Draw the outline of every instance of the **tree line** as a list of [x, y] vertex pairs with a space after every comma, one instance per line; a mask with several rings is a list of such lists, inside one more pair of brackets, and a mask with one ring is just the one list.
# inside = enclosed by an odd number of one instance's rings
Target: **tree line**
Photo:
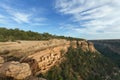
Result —
[[75, 40], [83, 40], [85, 39], [77, 38], [70, 37], [60, 36], [54, 35], [47, 33], [41, 33], [29, 31], [19, 30], [18, 28], [14, 29], [0, 28], [0, 41], [4, 42], [5, 41], [9, 41], [24, 40], [47, 40], [55, 38], [56, 39], [60, 39]]

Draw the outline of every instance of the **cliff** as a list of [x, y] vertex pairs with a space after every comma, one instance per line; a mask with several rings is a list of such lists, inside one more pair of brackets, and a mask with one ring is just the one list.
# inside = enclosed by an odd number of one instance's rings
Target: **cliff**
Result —
[[[30, 59], [30, 58], [35, 60], [39, 63], [38, 64], [40, 71], [38, 72], [42, 73], [48, 71], [52, 66], [57, 65], [55, 64], [61, 62], [62, 59], [63, 61], [64, 56], [62, 55], [66, 54], [66, 51], [67, 53], [69, 47], [70, 47], [72, 44], [73, 48], [77, 48], [77, 42], [77, 41], [73, 41], [61, 40], [51, 40], [45, 43], [44, 44], [50, 45], [48, 46], [42, 50], [36, 50], [38, 51], [34, 53], [28, 56], [28, 57], [22, 60], [23, 62], [27, 61], [27, 58]], [[84, 41], [78, 41], [78, 44], [79, 42], [78, 46], [80, 46], [82, 50], [86, 52], [87, 51], [94, 52], [96, 51], [92, 43], [91, 43]], [[42, 44], [41, 46], [43, 46]]]
[[[48, 80], [60, 80], [58, 79], [65, 80], [89, 80], [92, 74], [92, 76], [96, 76], [100, 78], [103, 73], [106, 72], [112, 72], [110, 73], [111, 75], [109, 76], [115, 76], [112, 74], [116, 73], [116, 75], [120, 74], [116, 71], [119, 71], [118, 68], [117, 68], [113, 66], [112, 62], [110, 65], [110, 62], [100, 54], [99, 55], [97, 51], [94, 47], [94, 44], [90, 42], [83, 40], [75, 40], [57, 39], [50, 39], [52, 40], [40, 41], [19, 41], [21, 40], [14, 42], [0, 42], [0, 57], [0, 75], [4, 75], [6, 77], [8, 77], [16, 79], [36, 80], [39, 78], [35, 76], [37, 76], [41, 77], [42, 76]], [[112, 65], [109, 70], [104, 66], [110, 66]], [[18, 74], [21, 71], [26, 75]], [[103, 74], [105, 75], [103, 80], [106, 79], [107, 74]], [[77, 76], [72, 79], [73, 75], [75, 76]], [[66, 74], [66, 79], [62, 77], [65, 77]], [[103, 70], [102, 72], [98, 70]], [[11, 66], [13, 67], [15, 68], [11, 68]], [[107, 61], [104, 63], [102, 62]], [[115, 68], [114, 70], [113, 67]], [[18, 77], [21, 76], [23, 77]], [[26, 70], [27, 68], [27, 72]]]
[[58, 63], [60, 63], [64, 58], [64, 56], [62, 55], [66, 54], [67, 51], [70, 46], [74, 47], [72, 48], [77, 48], [77, 46], [81, 47], [82, 50], [86, 52], [87, 51], [94, 52], [96, 51], [92, 43], [85, 41], [71, 41], [63, 39], [51, 39], [53, 40], [43, 41], [25, 41], [9, 42], [0, 42], [0, 54], [4, 57], [6, 61], [16, 61], [29, 63], [29, 64], [32, 69], [34, 75], [38, 74], [39, 73], [44, 73], [50, 69], [50, 68]]

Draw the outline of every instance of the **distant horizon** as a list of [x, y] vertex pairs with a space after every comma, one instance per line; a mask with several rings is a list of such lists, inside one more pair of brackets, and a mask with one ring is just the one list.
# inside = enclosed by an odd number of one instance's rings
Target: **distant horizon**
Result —
[[[101, 39], [103, 38], [99, 39], [88, 39], [80, 37], [69, 36], [61, 35], [54, 34], [47, 32], [39, 32], [37, 33], [43, 34], [44, 33], [48, 33], [52, 35], [60, 36], [71, 37], [76, 38], [80, 38], [88, 40], [88, 41], [93, 40], [120, 40], [120, 39], [114, 38], [116, 39]], [[29, 30], [25, 30], [17, 28], [12, 28], [0, 27], [0, 28], [13, 29], [17, 29], [25, 31], [29, 31], [36, 32], [36, 31]]]
[[99, 40], [97, 41], [102, 40], [120, 40], [120, 39], [91, 39], [87, 41], [97, 40], [95, 41]]
[[21, 30], [30, 30], [36, 32], [42, 33], [47, 32], [51, 34], [58, 35], [69, 36], [73, 37], [82, 38], [89, 40], [100, 39], [120, 39], [120, 15], [120, 1], [118, 0], [98, 0], [100, 1], [94, 0], [28, 0], [1, 0], [0, 3], [0, 24], [1, 28], [2, 26], [6, 28], [18, 28]]

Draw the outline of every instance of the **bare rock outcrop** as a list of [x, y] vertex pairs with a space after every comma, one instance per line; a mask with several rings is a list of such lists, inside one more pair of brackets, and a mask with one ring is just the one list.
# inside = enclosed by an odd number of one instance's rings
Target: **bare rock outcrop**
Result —
[[88, 44], [87, 42], [83, 41], [82, 40], [81, 45], [82, 50], [86, 52], [87, 51], [89, 51]]
[[[37, 65], [39, 66], [39, 70], [41, 70], [38, 72], [42, 73], [47, 71], [48, 70], [57, 63], [60, 62], [63, 57], [62, 56], [61, 51], [64, 55], [65, 52], [67, 52], [67, 50], [69, 46], [70, 45], [61, 45], [59, 46], [53, 47], [46, 49], [42, 51], [40, 51], [36, 53], [29, 56], [28, 55], [28, 59], [24, 60], [21, 61], [25, 62], [24, 61], [26, 62], [27, 61], [31, 66], [34, 66], [34, 71], [35, 70], [37, 70], [35, 68], [38, 68]], [[29, 58], [31, 58], [30, 62], [29, 59]], [[33, 67], [32, 68], [33, 71]]]
[[[44, 41], [21, 41], [21, 43], [19, 44], [14, 42], [8, 43], [1, 44], [6, 46], [1, 47], [0, 45], [0, 50], [2, 51], [6, 50], [10, 51], [6, 53], [11, 53], [12, 56], [18, 57], [22, 58], [20, 57], [26, 57], [22, 59], [20, 59], [21, 64], [20, 62], [19, 65], [24, 65], [21, 63], [28, 63], [30, 67], [31, 71], [31, 72], [33, 76], [37, 74], [46, 72], [47, 71], [53, 66], [63, 61], [61, 60], [64, 60], [64, 56], [63, 55], [67, 52], [69, 47], [72, 46], [74, 48], [80, 47], [84, 52], [91, 51], [89, 52], [94, 52], [97, 50], [94, 47], [93, 43], [83, 40], [81, 41], [73, 40], [71, 41], [63, 39], [50, 39], [52, 40]], [[17, 66], [18, 68], [18, 65], [14, 65]], [[6, 63], [7, 65], [8, 65], [8, 63]], [[20, 69], [19, 67], [18, 71]], [[10, 64], [9, 62], [9, 66]], [[6, 67], [8, 68], [10, 67]], [[27, 74], [26, 76], [28, 76]], [[12, 77], [14, 77], [13, 75]], [[14, 53], [16, 54], [13, 54]]]
[[13, 61], [9, 62], [7, 62], [2, 65], [0, 69], [0, 75], [3, 77], [11, 77], [15, 79], [25, 79], [27, 77], [31, 75], [31, 71], [29, 65], [26, 63], [21, 63]]
[[31, 71], [33, 76], [36, 76], [36, 74], [39, 70], [38, 62], [34, 59], [30, 58], [23, 58], [23, 60], [22, 58], [20, 62], [27, 63], [30, 65]]
[[82, 41], [78, 41], [77, 44], [85, 53], [87, 51], [94, 52], [97, 50], [94, 48], [94, 44], [92, 42]]
[[92, 42], [88, 42], [88, 47], [90, 52], [95, 52], [96, 50], [93, 43]]
[[65, 54], [70, 46], [72, 46], [74, 48], [80, 47], [82, 50], [86, 52], [86, 51], [95, 52], [95, 50], [94, 46], [91, 42], [83, 41], [78, 41], [74, 40], [74, 41], [58, 40], [51, 40], [48, 42], [43, 44], [47, 44], [48, 46], [46, 49], [38, 51], [28, 56], [26, 59], [22, 60], [22, 62], [30, 63], [29, 64], [33, 73], [33, 75], [37, 73], [35, 72], [42, 73], [43, 73], [47, 71], [53, 66], [60, 62], [61, 62], [61, 60], [65, 57], [63, 57], [61, 52], [63, 52], [63, 54]]

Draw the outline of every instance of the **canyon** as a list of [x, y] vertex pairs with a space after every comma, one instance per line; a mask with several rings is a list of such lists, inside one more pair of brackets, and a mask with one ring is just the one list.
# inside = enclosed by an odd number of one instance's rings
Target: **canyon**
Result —
[[96, 49], [102, 54], [110, 59], [120, 67], [120, 40], [118, 39], [113, 39], [109, 40], [91, 40], [91, 42], [93, 42]]
[[[76, 41], [77, 40], [71, 41], [63, 39], [50, 39], [52, 40], [44, 41], [21, 41], [19, 40], [15, 42], [0, 42], [0, 48], [1, 60], [5, 59], [3, 63], [3, 61], [0, 63], [1, 66], [0, 66], [2, 70], [1, 69], [0, 71], [2, 71], [1, 74], [2, 74], [2, 72], [4, 73], [4, 69], [6, 64], [9, 65], [11, 64], [9, 63], [17, 63], [22, 65], [24, 63], [30, 64], [29, 65], [32, 72], [31, 74], [34, 75], [38, 75], [38, 74], [47, 72], [49, 69], [55, 65], [57, 65], [63, 61], [65, 59], [64, 56], [66, 53], [69, 47], [72, 46], [73, 48], [77, 48], [78, 46], [82, 48], [81, 49], [85, 52], [87, 51], [94, 52], [97, 50], [93, 47], [95, 46], [90, 42], [84, 41], [86, 40]], [[4, 67], [3, 68], [1, 64], [2, 63]], [[30, 75], [29, 73], [28, 77]], [[16, 61], [18, 62], [13, 62]], [[10, 75], [5, 75], [8, 76]], [[10, 77], [12, 77], [11, 75]], [[10, 64], [7, 64], [8, 63]]]

